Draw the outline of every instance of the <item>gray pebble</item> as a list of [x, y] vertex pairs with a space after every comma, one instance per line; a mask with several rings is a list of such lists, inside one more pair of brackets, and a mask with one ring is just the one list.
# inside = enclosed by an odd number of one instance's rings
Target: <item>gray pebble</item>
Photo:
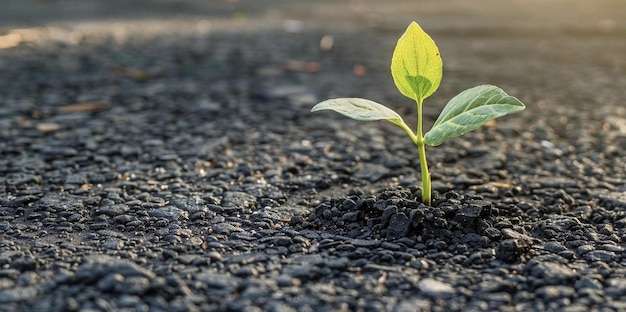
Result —
[[538, 181], [542, 187], [549, 188], [563, 188], [572, 187], [576, 186], [577, 182], [571, 179], [563, 177], [551, 177], [545, 176], [547, 177], [543, 177]]
[[220, 224], [216, 224], [211, 227], [213, 233], [218, 234], [229, 234], [233, 232], [241, 232], [244, 230], [239, 227], [233, 224], [229, 223], [218, 223]]
[[626, 193], [622, 192], [608, 192], [610, 193], [601, 194], [598, 196], [600, 199], [600, 204], [605, 207], [612, 209], [617, 208], [626, 208]]
[[167, 207], [152, 209], [148, 211], [148, 214], [153, 217], [164, 218], [171, 220], [177, 220], [188, 219], [189, 213], [179, 208], [171, 206], [167, 206]]
[[190, 213], [203, 212], [208, 212], [212, 210], [205, 204], [203, 199], [199, 198], [191, 198], [185, 197], [177, 196], [173, 197], [169, 200], [169, 204], [175, 207], [186, 211]]
[[101, 291], [106, 292], [113, 290], [120, 287], [116, 285], [120, 285], [124, 280], [124, 276], [118, 273], [110, 273], [103, 277], [97, 284], [97, 286]]
[[3, 277], [4, 278], [0, 278], [0, 291], [3, 290], [11, 288], [15, 286], [15, 284], [12, 279], [7, 278]]
[[532, 260], [526, 265], [526, 269], [530, 270], [531, 275], [538, 278], [538, 283], [543, 284], [551, 285], [562, 284], [568, 284], [576, 278], [576, 273], [572, 270], [566, 266], [561, 264], [549, 262], [539, 262]]
[[257, 201], [256, 197], [246, 193], [242, 192], [237, 192], [232, 191], [223, 193], [222, 202], [222, 206], [227, 207], [235, 207], [252, 208], [256, 206]]
[[559, 253], [568, 250], [564, 245], [558, 242], [550, 241], [552, 242], [546, 242], [544, 245], [544, 250], [550, 251], [550, 252], [558, 254]]
[[118, 302], [118, 306], [122, 308], [136, 308], [141, 302], [141, 298], [138, 296], [125, 294], [120, 296]]
[[103, 248], [113, 250], [117, 250], [121, 249], [124, 245], [124, 241], [123, 241], [119, 239], [108, 239], [110, 240], [106, 240], [102, 245]]
[[75, 274], [76, 279], [81, 280], [93, 281], [111, 272], [117, 273], [125, 277], [134, 276], [142, 276], [151, 279], [156, 277], [154, 273], [143, 268], [134, 263], [124, 260], [118, 259], [104, 255], [93, 255], [95, 256], [90, 256], [85, 259], [82, 265], [80, 265]]
[[131, 276], [125, 278], [122, 282], [120, 286], [119, 292], [134, 295], [143, 295], [150, 287], [150, 279], [143, 276]]
[[464, 206], [459, 210], [455, 216], [455, 220], [465, 225], [471, 225], [474, 221], [475, 219], [479, 217], [482, 212], [482, 208], [478, 206]]
[[457, 294], [453, 286], [447, 283], [442, 282], [431, 278], [427, 278], [420, 281], [418, 285], [419, 290], [427, 296], [434, 299], [442, 299], [444, 300], [452, 298]]
[[193, 278], [198, 281], [202, 282], [206, 287], [217, 289], [226, 290], [232, 289], [238, 285], [240, 281], [238, 277], [235, 277], [229, 274], [217, 273], [204, 272], [202, 273], [194, 274]]
[[611, 278], [606, 281], [606, 285], [605, 292], [610, 296], [614, 298], [617, 297], [626, 296], [626, 278], [624, 277], [614, 277], [612, 278]]
[[32, 286], [30, 287], [18, 287], [4, 290], [0, 291], [0, 303], [7, 303], [24, 301], [33, 300], [37, 297], [39, 293], [36, 287]]
[[587, 289], [600, 290], [604, 288], [601, 282], [596, 279], [595, 279], [585, 276], [578, 280], [575, 284], [576, 289]]
[[409, 218], [403, 213], [398, 213], [391, 216], [387, 230], [386, 234], [388, 239], [393, 240], [404, 237], [408, 234], [410, 225]]
[[595, 250], [585, 253], [584, 258], [585, 259], [589, 261], [601, 261], [607, 263], [609, 263], [613, 261], [617, 258], [617, 256], [614, 252], [610, 251], [602, 250]]
[[88, 179], [84, 173], [77, 173], [75, 174], [71, 174], [67, 176], [65, 183], [69, 184], [73, 184], [80, 185], [85, 184], [89, 182]]
[[378, 164], [370, 163], [363, 163], [358, 171], [354, 174], [356, 178], [366, 179], [373, 183], [379, 181], [390, 173], [390, 170], [386, 167], [382, 165]]
[[536, 291], [537, 296], [544, 299], [548, 301], [554, 301], [558, 299], [565, 298], [572, 298], [576, 296], [576, 292], [574, 288], [568, 286], [562, 285], [549, 285], [538, 288]]
[[595, 250], [595, 247], [592, 245], [588, 244], [584, 244], [576, 248], [576, 250], [575, 250], [578, 255], [584, 255], [590, 252]]
[[244, 266], [244, 267], [237, 269], [233, 271], [232, 272], [233, 275], [238, 277], [245, 278], [257, 276], [259, 274], [257, 269], [251, 266]]
[[381, 242], [381, 241], [374, 239], [354, 239], [350, 241], [354, 246], [361, 247], [370, 248], [368, 249], [374, 248], [380, 246]]

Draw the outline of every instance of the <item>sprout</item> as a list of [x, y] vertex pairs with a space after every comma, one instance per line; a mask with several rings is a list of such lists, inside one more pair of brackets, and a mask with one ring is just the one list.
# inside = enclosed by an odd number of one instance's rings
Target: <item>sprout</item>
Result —
[[416, 22], [412, 22], [398, 41], [392, 56], [391, 71], [395, 85], [402, 94], [416, 102], [417, 106], [417, 129], [414, 133], [396, 112], [385, 106], [370, 100], [359, 98], [339, 98], [326, 100], [314, 106], [311, 111], [332, 110], [353, 119], [365, 121], [386, 120], [400, 127], [406, 132], [418, 149], [422, 186], [422, 202], [429, 206], [431, 202], [431, 180], [426, 158], [425, 145], [438, 146], [449, 138], [456, 137], [473, 130], [496, 118], [521, 111], [525, 108], [524, 104], [516, 98], [508, 95], [500, 88], [490, 85], [481, 85], [463, 91], [448, 102], [430, 130], [424, 136], [422, 128], [423, 101], [437, 90], [441, 81], [443, 64], [438, 48], [433, 40]]

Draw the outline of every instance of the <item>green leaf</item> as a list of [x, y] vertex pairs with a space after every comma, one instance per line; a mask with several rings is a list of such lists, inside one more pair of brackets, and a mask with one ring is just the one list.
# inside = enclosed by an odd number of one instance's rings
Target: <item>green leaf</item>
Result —
[[426, 98], [435, 92], [440, 84], [442, 76], [442, 60], [438, 48], [432, 38], [426, 33], [422, 29], [416, 22], [412, 22], [398, 41], [392, 56], [391, 69], [393, 80], [399, 91], [404, 95], [421, 103]]
[[436, 146], [442, 144], [446, 139], [459, 136], [465, 133], [478, 128], [487, 122], [496, 118], [509, 114], [521, 111], [525, 108], [524, 104], [514, 97], [508, 95], [501, 89], [495, 86], [487, 85], [481, 85], [464, 91], [450, 100], [447, 104], [429, 132], [425, 136], [425, 143], [432, 146]]
[[322, 110], [332, 110], [353, 119], [362, 121], [385, 120], [389, 121], [403, 128], [406, 126], [401, 117], [394, 111], [383, 105], [370, 100], [359, 98], [337, 98], [323, 101], [314, 106], [311, 111], [314, 112]]

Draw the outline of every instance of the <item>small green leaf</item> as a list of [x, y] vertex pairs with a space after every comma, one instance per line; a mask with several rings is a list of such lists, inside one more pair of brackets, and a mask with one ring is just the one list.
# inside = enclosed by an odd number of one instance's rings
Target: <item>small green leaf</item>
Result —
[[401, 117], [394, 111], [383, 105], [370, 100], [359, 98], [337, 98], [323, 101], [314, 106], [311, 111], [314, 112], [322, 110], [332, 110], [350, 118], [362, 121], [385, 120], [389, 121], [401, 127], [405, 124]]
[[404, 95], [420, 103], [436, 91], [440, 84], [442, 76], [442, 60], [438, 48], [432, 38], [426, 33], [422, 29], [416, 22], [412, 22], [398, 41], [392, 56], [391, 69], [393, 80], [399, 91]]
[[432, 146], [436, 146], [442, 144], [446, 139], [459, 136], [465, 133], [478, 128], [487, 122], [496, 118], [509, 114], [521, 111], [525, 108], [524, 104], [516, 98], [508, 95], [501, 89], [495, 86], [487, 85], [481, 85], [464, 91], [450, 100], [447, 104], [429, 132], [425, 136], [425, 143]]

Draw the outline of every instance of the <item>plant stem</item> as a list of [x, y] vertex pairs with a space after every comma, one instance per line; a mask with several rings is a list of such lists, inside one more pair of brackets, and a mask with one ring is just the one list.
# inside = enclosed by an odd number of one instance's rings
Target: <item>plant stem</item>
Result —
[[430, 207], [431, 203], [431, 191], [432, 193], [430, 175], [426, 158], [425, 144], [422, 129], [422, 106], [420, 102], [418, 102], [418, 112], [417, 131], [416, 135], [402, 120], [388, 120], [391, 122], [399, 126], [406, 132], [417, 147], [418, 150], [420, 167], [422, 184], [422, 202]]
[[431, 204], [431, 181], [430, 174], [428, 170], [428, 166], [426, 158], [425, 145], [422, 138], [421, 143], [416, 143], [418, 151], [422, 183], [422, 202], [430, 207]]
[[416, 135], [414, 141], [416, 145], [418, 150], [420, 167], [422, 184], [422, 202], [430, 207], [431, 203], [431, 179], [428, 167], [426, 156], [425, 145], [423, 133], [422, 120], [422, 101], [420, 98], [417, 102], [417, 128]]

